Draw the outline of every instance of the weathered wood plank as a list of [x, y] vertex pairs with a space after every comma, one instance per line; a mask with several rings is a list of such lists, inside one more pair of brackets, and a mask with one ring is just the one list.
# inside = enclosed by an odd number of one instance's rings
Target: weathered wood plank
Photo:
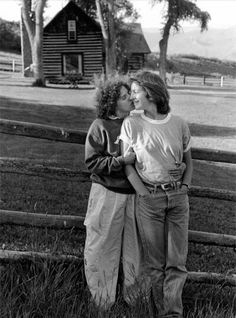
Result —
[[[70, 178], [75, 181], [85, 182], [89, 181], [90, 172], [78, 169], [76, 170], [65, 168], [53, 167], [46, 163], [38, 163], [31, 160], [24, 159], [10, 158], [0, 158], [0, 172], [22, 174], [49, 178], [53, 177], [58, 180], [62, 180], [66, 178]], [[236, 202], [236, 191], [225, 190], [205, 187], [193, 186], [192, 187], [189, 194], [190, 196], [211, 198], [221, 200], [226, 200]]]
[[221, 189], [212, 188], [196, 186], [192, 186], [189, 193], [190, 196], [199, 197], [204, 197], [216, 199], [221, 200], [226, 200], [236, 202], [236, 191], [225, 190]]
[[60, 229], [66, 229], [70, 228], [75, 227], [85, 230], [83, 223], [85, 218], [81, 216], [65, 215], [58, 215], [52, 214], [34, 213], [22, 212], [18, 211], [0, 210], [0, 224], [9, 224], [20, 225], [40, 227], [50, 227]]
[[[86, 137], [86, 132], [82, 131], [67, 129], [46, 125], [24, 122], [0, 119], [0, 133], [25, 136], [36, 138], [46, 139], [72, 143], [84, 144]], [[192, 148], [192, 155], [193, 159], [222, 162], [232, 163], [236, 163], [236, 152], [223, 151], [212, 149]]]
[[212, 149], [200, 148], [192, 148], [192, 155], [193, 159], [204, 160], [208, 161], [219, 162], [236, 163], [236, 152], [224, 151]]
[[[41, 259], [48, 261], [67, 261], [79, 263], [83, 263], [83, 258], [78, 256], [70, 255], [65, 255], [45, 253], [40, 252], [24, 251], [0, 250], [0, 260], [5, 262], [14, 261], [26, 260], [35, 261]], [[188, 272], [187, 281], [196, 283], [213, 284], [235, 287], [236, 285], [236, 275], [225, 275], [217, 273], [199, 272]]]
[[189, 238], [188, 237], [189, 242], [207, 245], [222, 246], [227, 247], [231, 247], [235, 248], [236, 246], [236, 236], [232, 235], [215, 233], [204, 232], [202, 231], [197, 231], [189, 230], [188, 234]]
[[55, 254], [39, 252], [27, 251], [20, 251], [4, 250], [0, 250], [0, 261], [2, 260], [7, 261], [18, 260], [16, 261], [25, 260], [29, 260], [33, 261], [37, 259], [41, 259], [51, 261], [71, 261], [80, 262], [83, 260], [82, 259], [76, 256], [72, 255], [67, 255]]
[[[83, 224], [84, 220], [84, 216], [62, 215], [34, 213], [4, 210], [0, 210], [0, 224], [9, 224], [29, 226], [42, 227], [51, 227], [61, 229], [66, 229], [74, 227], [84, 230], [86, 229]], [[236, 247], [236, 236], [223, 234], [195, 231], [189, 230], [189, 242], [198, 243], [209, 245], [221, 246], [230, 247]]]
[[63, 180], [67, 179], [73, 181], [85, 182], [89, 182], [90, 173], [88, 171], [84, 171], [78, 168], [76, 169], [63, 168], [52, 166], [51, 167], [50, 162], [44, 161], [45, 160], [36, 161], [28, 159], [18, 158], [0, 158], [0, 172], [9, 173], [21, 174], [33, 176], [43, 177], [50, 178], [54, 178], [54, 180]]
[[217, 273], [201, 272], [189, 272], [187, 277], [187, 281], [189, 281], [197, 283], [212, 284], [217, 285], [230, 286], [235, 287], [236, 285], [236, 275], [232, 274], [233, 275], [226, 275]]
[[86, 137], [86, 132], [75, 130], [70, 129], [66, 129], [58, 127], [45, 125], [32, 123], [16, 121], [1, 119], [0, 122], [0, 133], [8, 134], [25, 136], [44, 139], [60, 141], [64, 142], [73, 143], [84, 144]]

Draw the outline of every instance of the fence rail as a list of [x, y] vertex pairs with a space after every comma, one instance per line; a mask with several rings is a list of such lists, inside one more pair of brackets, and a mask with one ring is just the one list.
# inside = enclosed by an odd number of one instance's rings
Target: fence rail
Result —
[[[46, 125], [24, 122], [10, 120], [0, 119], [0, 133], [16, 135], [25, 136], [29, 137], [36, 138], [72, 143], [84, 144], [86, 137], [86, 132], [82, 131], [75, 130]], [[221, 162], [236, 163], [236, 152], [223, 151], [211, 149], [192, 148], [192, 155], [194, 159]]]
[[[34, 163], [27, 160], [18, 159], [10, 158], [0, 158], [0, 172], [9, 173], [22, 174], [26, 175], [44, 177], [48, 178], [52, 178], [59, 180], [65, 180], [65, 178], [73, 178], [74, 181], [85, 182], [89, 181], [90, 172], [77, 169], [75, 170], [50, 166], [44, 163], [42, 164]], [[188, 195], [198, 197], [207, 197], [220, 200], [226, 200], [236, 202], [236, 191], [232, 191], [213, 188], [206, 187], [192, 186]]]
[[21, 72], [22, 70], [22, 64], [20, 60], [12, 58], [13, 59], [8, 58], [4, 58], [0, 57], [0, 71]]
[[174, 74], [168, 78], [170, 84], [179, 85], [179, 84], [184, 85], [205, 86], [220, 87], [224, 87], [228, 88], [232, 87], [236, 87], [236, 79], [224, 76], [215, 77], [207, 76], [200, 76], [180, 75], [176, 75]]
[[[5, 250], [0, 250], [0, 261], [3, 260], [8, 262], [24, 260], [36, 261], [37, 260], [44, 260], [52, 262], [66, 262], [83, 263], [83, 258], [73, 255], [66, 255], [56, 254], [37, 252], [33, 252]], [[236, 286], [236, 275], [231, 274], [227, 275], [217, 273], [199, 272], [188, 272], [187, 281], [197, 283], [210, 284], [234, 287]]]
[[[51, 227], [59, 229], [63, 229], [78, 228], [82, 230], [86, 230], [83, 224], [84, 220], [84, 216], [66, 215], [45, 214], [39, 213], [33, 213], [14, 211], [4, 210], [0, 210], [0, 224], [7, 224], [22, 225], [40, 227]], [[212, 233], [196, 231], [189, 230], [189, 242], [210, 245], [230, 247], [236, 248], [236, 236], [223, 234]]]
[[[85, 144], [86, 132], [45, 125], [0, 119], [0, 133], [45, 139], [63, 142], [72, 143]], [[84, 230], [83, 222], [85, 218], [81, 216], [45, 214], [0, 210], [0, 224], [11, 224], [49, 227], [64, 228], [77, 227]], [[20, 173], [40, 176], [41, 175], [45, 176], [51, 173], [72, 177], [77, 176], [81, 182], [88, 181], [88, 172], [54, 167], [46, 167], [37, 163], [33, 163], [28, 160], [24, 160], [4, 158], [0, 158], [0, 171], [7, 173]], [[189, 241], [195, 243], [231, 247], [236, 247], [236, 236], [231, 235], [193, 231], [189, 230]], [[83, 261], [79, 258], [72, 255], [57, 255], [46, 253], [12, 251], [0, 250], [0, 260], [6, 261], [25, 258], [34, 260], [40, 258], [58, 261], [60, 260]], [[225, 275], [214, 273], [190, 272], [188, 275], [188, 280], [198, 283], [220, 284], [226, 286], [236, 286], [236, 275]], [[193, 159], [221, 162], [236, 163], [236, 153], [221, 151], [210, 149], [199, 149], [193, 148], [192, 153]], [[196, 186], [191, 189], [190, 195], [236, 201], [236, 192], [217, 189], [197, 187]]]

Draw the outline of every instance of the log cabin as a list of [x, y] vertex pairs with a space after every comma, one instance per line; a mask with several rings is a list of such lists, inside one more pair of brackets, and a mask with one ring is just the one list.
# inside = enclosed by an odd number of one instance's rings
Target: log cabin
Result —
[[[91, 80], [95, 74], [102, 74], [105, 70], [105, 53], [103, 43], [103, 38], [100, 24], [95, 20], [90, 17], [73, 1], [69, 1], [67, 5], [54, 16], [48, 24], [44, 27], [43, 36], [43, 58], [44, 74], [46, 79], [62, 79], [70, 75], [76, 74], [81, 76], [84, 80]], [[146, 55], [151, 52], [145, 39], [139, 23], [126, 24], [121, 33], [122, 53], [123, 51], [120, 70], [124, 73], [141, 69], [144, 65]], [[24, 56], [23, 61], [24, 67], [27, 67], [30, 62], [24, 62]], [[27, 50], [23, 49], [23, 55]]]

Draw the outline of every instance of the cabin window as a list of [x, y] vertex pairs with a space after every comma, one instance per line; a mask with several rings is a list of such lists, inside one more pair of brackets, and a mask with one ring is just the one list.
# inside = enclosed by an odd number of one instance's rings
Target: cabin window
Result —
[[74, 20], [68, 20], [68, 36], [67, 34], [68, 41], [76, 41], [77, 37], [76, 30], [76, 21]]
[[82, 54], [78, 54], [72, 53], [70, 54], [63, 54], [63, 75], [74, 74], [79, 74], [83, 75], [82, 62]]

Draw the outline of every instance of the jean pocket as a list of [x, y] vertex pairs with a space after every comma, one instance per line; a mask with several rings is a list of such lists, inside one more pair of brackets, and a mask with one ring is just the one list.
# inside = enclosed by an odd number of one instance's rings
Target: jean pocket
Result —
[[186, 186], [181, 186], [180, 191], [184, 194], [188, 194], [189, 190]]

